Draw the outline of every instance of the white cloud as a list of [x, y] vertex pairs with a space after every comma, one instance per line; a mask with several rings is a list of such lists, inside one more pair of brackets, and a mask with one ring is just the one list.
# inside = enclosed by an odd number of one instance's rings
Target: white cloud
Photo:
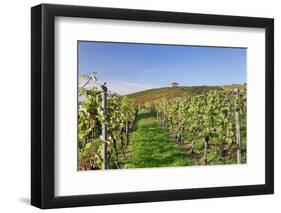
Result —
[[[156, 86], [144, 84], [144, 83], [133, 82], [129, 82], [114, 80], [110, 80], [102, 81], [104, 80], [99, 80], [99, 83], [103, 84], [104, 82], [108, 83], [106, 84], [109, 91], [114, 92], [120, 95], [125, 95], [130, 94], [136, 92], [142, 91], [148, 89], [156, 88]], [[86, 86], [89, 87], [97, 86], [97, 84], [93, 82], [91, 82]], [[86, 80], [84, 79], [80, 79], [80, 83], [81, 85], [85, 84]]]

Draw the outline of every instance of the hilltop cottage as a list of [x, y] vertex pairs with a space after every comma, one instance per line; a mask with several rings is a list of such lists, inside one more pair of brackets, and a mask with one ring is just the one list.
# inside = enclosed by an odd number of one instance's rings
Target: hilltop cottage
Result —
[[171, 85], [173, 86], [171, 87], [177, 87], [179, 84], [178, 83], [174, 81], [174, 83], [173, 81]]

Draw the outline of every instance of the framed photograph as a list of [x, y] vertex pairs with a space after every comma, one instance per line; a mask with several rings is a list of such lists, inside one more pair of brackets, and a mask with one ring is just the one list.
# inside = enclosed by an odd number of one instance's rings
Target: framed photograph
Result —
[[31, 204], [40, 208], [51, 208], [174, 200], [267, 194], [273, 194], [274, 188], [274, 20], [270, 18], [245, 17], [141, 10], [119, 9], [95, 7], [43, 4], [31, 8], [31, 84], [32, 107], [31, 170]]

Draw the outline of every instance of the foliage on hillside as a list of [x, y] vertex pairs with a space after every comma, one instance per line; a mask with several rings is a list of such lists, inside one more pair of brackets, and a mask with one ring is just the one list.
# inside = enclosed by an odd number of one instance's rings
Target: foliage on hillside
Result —
[[184, 97], [197, 95], [206, 93], [211, 90], [222, 90], [222, 88], [218, 86], [193, 86], [191, 87], [182, 86], [178, 87], [167, 87], [152, 89], [146, 90], [128, 95], [126, 96], [130, 98], [131, 98], [138, 104], [142, 105], [147, 102], [163, 98], [172, 99], [170, 98], [180, 97]]
[[246, 91], [247, 84], [233, 84], [229, 85], [223, 85], [222, 88], [227, 91], [234, 90], [236, 88], [237, 88], [242, 91]]

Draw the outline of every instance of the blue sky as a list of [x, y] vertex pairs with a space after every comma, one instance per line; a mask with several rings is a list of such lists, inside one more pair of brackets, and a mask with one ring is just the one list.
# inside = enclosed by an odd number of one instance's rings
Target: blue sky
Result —
[[222, 85], [236, 83], [246, 83], [246, 57], [247, 49], [243, 48], [227, 48], [209, 47], [191, 46], [143, 44], [127, 43], [93, 42], [79, 41], [78, 46], [78, 63], [79, 75], [93, 72], [97, 72], [97, 78], [101, 83], [106, 82], [110, 90], [122, 95], [153, 88], [165, 87], [170, 86], [173, 81], [178, 82], [180, 86], [209, 85]]

